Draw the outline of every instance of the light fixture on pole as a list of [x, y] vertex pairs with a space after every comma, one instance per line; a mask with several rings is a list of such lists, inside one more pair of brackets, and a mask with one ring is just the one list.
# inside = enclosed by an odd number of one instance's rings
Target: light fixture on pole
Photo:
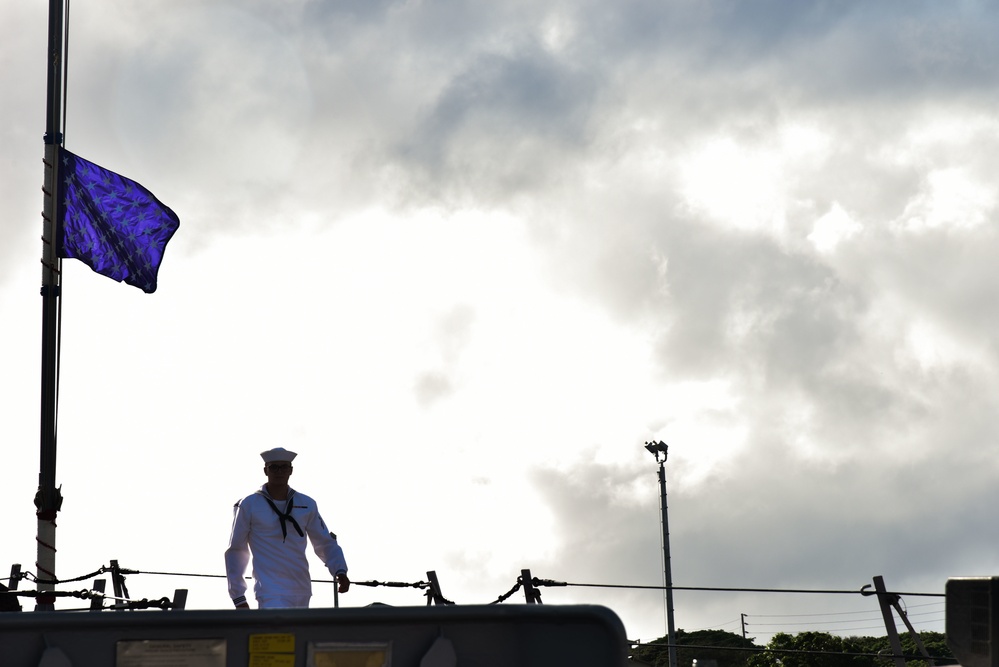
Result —
[[677, 657], [672, 590], [672, 583], [669, 540], [666, 481], [664, 467], [669, 447], [662, 441], [646, 442], [645, 447], [655, 458], [659, 466], [658, 473], [661, 501], [661, 512], [663, 535], [662, 539], [663, 545], [664, 574], [666, 595], [667, 612], [668, 652], [670, 667], [677, 667]]

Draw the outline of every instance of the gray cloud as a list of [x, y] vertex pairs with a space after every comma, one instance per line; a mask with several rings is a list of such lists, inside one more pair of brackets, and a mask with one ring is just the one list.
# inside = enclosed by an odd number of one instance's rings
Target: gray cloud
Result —
[[[558, 288], [599, 306], [620, 325], [644, 333], [662, 382], [721, 379], [737, 399], [736, 408], [704, 407], [745, 425], [745, 441], [735, 458], [694, 482], [680, 454], [671, 464], [675, 568], [678, 584], [860, 585], [878, 573], [921, 584], [996, 567], [994, 530], [984, 509], [994, 505], [996, 382], [996, 169], [996, 8], [980, 3], [787, 1], [647, 3], [298, 2], [282, 4], [170, 3], [131, 8], [111, 20], [83, 11], [72, 43], [70, 148], [143, 182], [182, 215], [182, 242], [195, 251], [219, 236], [331, 223], [367, 206], [504, 209], [524, 220]], [[536, 466], [532, 478], [555, 516], [561, 551], [543, 564], [582, 578], [645, 583], [659, 571], [654, 497], [637, 493], [655, 479], [624, 464]], [[1, 281], [37, 250], [43, 91], [39, 30], [4, 29], [0, 125]], [[684, 184], [700, 151], [718, 139], [775, 161], [773, 199], [732, 222], [705, 210], [734, 196], [722, 187], [708, 204], [689, 201]], [[457, 392], [461, 357], [477, 326], [470, 306], [443, 314], [435, 332], [438, 354], [411, 377], [419, 405], [432, 406]], [[826, 250], [809, 240], [818, 221], [839, 210], [854, 226]], [[45, 25], [40, 10], [11, 5], [0, 8], [0, 26]], [[816, 146], [787, 134], [789, 128], [814, 131]], [[732, 178], [750, 182], [758, 165], [751, 163]], [[157, 25], [154, 39], [133, 38], [146, 25]], [[726, 601], [703, 604], [722, 612]]]
[[424, 407], [429, 407], [438, 401], [452, 395], [456, 389], [456, 382], [453, 377], [457, 370], [462, 352], [470, 341], [475, 318], [475, 311], [472, 306], [460, 303], [439, 318], [436, 334], [440, 355], [440, 363], [438, 368], [420, 373], [414, 382], [414, 390], [418, 403]]
[[484, 55], [453, 79], [435, 102], [426, 117], [415, 128], [410, 141], [398, 150], [405, 164], [412, 164], [420, 175], [416, 183], [433, 191], [443, 184], [455, 184], [488, 201], [541, 190], [556, 180], [567, 153], [577, 156], [586, 143], [588, 111], [594, 92], [590, 77], [535, 47], [511, 56], [492, 54]]
[[[914, 456], [902, 467], [887, 464], [878, 456], [861, 457], [842, 465], [806, 460], [790, 445], [773, 440], [756, 442], [727, 467], [694, 486], [685, 483], [686, 471], [682, 461], [667, 465], [672, 575], [675, 586], [690, 587], [857, 590], [856, 598], [724, 592], [681, 592], [676, 595], [679, 626], [691, 630], [739, 617], [740, 612], [765, 613], [771, 603], [784, 612], [798, 608], [831, 610], [841, 601], [852, 611], [867, 606], [858, 591], [876, 575], [885, 575], [893, 591], [940, 592], [947, 576], [962, 576], [996, 567], [997, 560], [991, 547], [997, 536], [986, 510], [996, 499], [991, 481], [996, 469], [991, 460], [982, 468], [978, 456], [965, 457], [942, 450], [930, 456]], [[539, 572], [552, 571], [573, 582], [629, 585], [655, 585], [662, 573], [657, 484], [651, 466], [629, 467], [583, 464], [569, 469], [538, 469], [533, 476], [561, 528], [559, 546], [551, 562], [538, 563]], [[607, 596], [606, 603], [633, 613], [662, 614], [661, 600], [644, 592], [623, 590]], [[585, 560], [566, 563], [573, 553], [587, 553]]]

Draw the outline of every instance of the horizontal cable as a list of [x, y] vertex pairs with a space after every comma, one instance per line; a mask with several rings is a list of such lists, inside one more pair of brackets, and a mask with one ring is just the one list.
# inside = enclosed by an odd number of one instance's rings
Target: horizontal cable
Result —
[[[540, 582], [536, 585], [551, 585], [585, 587], [621, 588], [682, 591], [724, 592], [790, 593], [817, 594], [858, 594], [864, 596], [874, 596], [877, 594], [861, 590], [796, 589], [755, 588], [709, 587], [665, 586], [601, 584], [583, 583], [572, 583], [562, 582], [554, 584], [547, 584]], [[885, 592], [886, 595], [911, 596], [945, 597], [945, 593], [890, 592]]]
[[[379, 586], [392, 587], [409, 587], [422, 589], [431, 586], [428, 582], [421, 581], [417, 582], [381, 582], [376, 580], [368, 581], [355, 581], [351, 580], [351, 585], [375, 587]], [[133, 570], [122, 570], [123, 573], [171, 576], [205, 577], [216, 578], [226, 578], [228, 575], [199, 574], [187, 573]], [[335, 580], [325, 579], [310, 579], [311, 583], [337, 583]], [[249, 580], [253, 577], [245, 577]]]
[[[872, 596], [877, 594], [864, 590], [814, 589], [743, 588], [735, 587], [658, 586], [568, 582], [533, 577], [531, 583], [535, 588], [546, 587], [580, 587], [645, 590], [664, 590], [706, 592], [736, 592], [814, 594], [841, 594]], [[226, 575], [182, 572], [148, 571], [121, 568], [116, 565], [111, 568], [103, 566], [91, 573], [70, 579], [43, 580], [29, 572], [23, 572], [18, 577], [42, 584], [55, 584], [79, 581], [107, 573], [123, 575], [141, 574], [183, 577], [226, 578]], [[358, 586], [427, 589], [431, 587], [430, 583], [422, 581], [414, 582], [371, 581], [351, 581]], [[790, 625], [830, 625], [836, 621], [816, 621], [809, 623], [766, 623], [762, 624], [749, 621], [745, 625], [762, 634], [776, 634], [763, 629], [767, 627], [786, 627]], [[869, 611], [823, 614], [791, 615], [746, 615], [746, 618], [778, 618], [844, 615], [870, 612]], [[518, 577], [513, 587], [488, 604], [498, 604], [508, 599], [523, 586], [522, 578]], [[941, 593], [886, 592], [887, 595], [904, 596], [946, 597]], [[337, 583], [327, 579], [311, 579], [312, 583]], [[865, 627], [836, 628], [839, 631], [869, 629]], [[456, 604], [441, 595], [437, 603]], [[534, 593], [540, 603], [540, 591], [535, 589]], [[862, 618], [852, 622], [860, 622], [877, 619]], [[931, 615], [938, 612], [927, 612], [921, 615]]]
[[772, 623], [762, 623], [750, 622], [748, 616], [745, 624], [747, 628], [751, 627], [755, 628], [760, 627], [775, 627], [806, 626], [831, 625], [845, 623], [856, 623], [865, 622], [882, 621], [883, 619], [879, 617], [860, 618], [850, 620], [820, 621], [806, 622], [808, 621], [794, 622]]
[[[847, 612], [829, 612], [802, 614], [746, 614], [746, 617], [761, 618], [791, 618], [810, 617], [833, 616], [851, 615], [860, 614], [868, 614], [872, 611], [869, 609]], [[943, 610], [920, 612], [914, 614], [909, 612], [908, 617], [938, 613]], [[935, 603], [923, 605], [914, 605], [910, 608], [932, 606], [939, 606], [943, 603]]]
[[[746, 627], [773, 627], [806, 626], [833, 625], [844, 623], [857, 623], [864, 622], [883, 621], [883, 617], [870, 617], [851, 619], [844, 619], [824, 621], [814, 621], [759, 623], [750, 621], [751, 616], [747, 615], [745, 622]], [[933, 614], [911, 614], [906, 617], [912, 620], [914, 616], [924, 616]]]
[[[795, 589], [716, 587], [656, 586], [565, 582], [533, 577], [529, 583], [536, 587], [591, 587], [624, 589], [717, 592], [793, 593], [800, 594], [860, 594], [866, 597], [877, 594], [863, 590]], [[168, 609], [173, 605], [168, 598], [133, 600], [108, 596], [99, 591], [12, 591], [8, 593], [24, 596], [54, 595], [60, 597], [96, 598], [118, 602], [106, 609], [143, 609], [154, 607]], [[30, 572], [23, 572], [18, 576], [5, 579], [9, 581], [25, 579], [41, 584], [54, 584], [78, 581], [107, 573], [120, 576], [138, 574], [185, 577], [226, 578], [227, 575], [133, 570], [119, 567], [115, 563], [114, 567], [103, 567], [86, 575], [69, 579], [42, 580]], [[684, 649], [746, 651], [757, 653], [808, 655], [829, 655], [890, 658], [925, 659], [922, 655], [893, 656], [887, 653], [853, 653], [846, 651], [820, 651], [789, 649], [686, 645], [673, 645]], [[366, 586], [407, 587], [421, 589], [432, 586], [427, 582], [384, 582], [373, 580], [350, 582], [355, 585]], [[835, 612], [825, 614], [795, 615], [746, 615], [746, 618], [777, 618], [817, 616], [839, 616], [869, 612]], [[775, 635], [779, 632], [768, 632], [762, 627], [773, 626], [832, 624], [837, 621], [807, 623], [773, 624], [745, 623], [745, 625], [765, 634]], [[524, 586], [523, 577], [518, 577], [513, 587], [490, 604], [503, 602]], [[934, 593], [888, 592], [887, 595], [906, 596], [944, 597], [947, 595]], [[882, 626], [838, 628], [837, 631], [877, 629]], [[668, 643], [642, 644], [630, 641], [631, 646], [646, 646], [669, 647]], [[336, 583], [332, 580], [313, 579], [313, 583]], [[935, 615], [941, 611], [928, 611], [914, 616]], [[456, 604], [441, 596], [443, 604]], [[946, 658], [932, 656], [929, 660], [941, 660]], [[534, 592], [540, 602], [540, 591]], [[728, 625], [739, 621], [734, 620], [722, 625]], [[876, 620], [863, 618], [855, 621]]]
[[[859, 594], [865, 596], [874, 596], [877, 594], [861, 590], [820, 589], [743, 588], [735, 587], [673, 586], [653, 585], [641, 585], [565, 582], [548, 579], [541, 579], [535, 577], [532, 581], [534, 586], [618, 588], [641, 590], [663, 590], [709, 592], [744, 592], [810, 594]], [[111, 568], [103, 567], [89, 574], [69, 579], [41, 580], [29, 572], [22, 573], [21, 578], [45, 584], [54, 584], [78, 581], [109, 572]], [[143, 574], [173, 576], [224, 578], [227, 575], [200, 574], [192, 573], [147, 571], [119, 568], [120, 574]], [[892, 592], [886, 592], [887, 595], [907, 596], [946, 597], [946, 593]], [[381, 582], [364, 583], [351, 581], [360, 585], [395, 585]], [[405, 586], [422, 587], [428, 584], [424, 582], [402, 584]], [[333, 583], [332, 580], [311, 580], [318, 583]]]

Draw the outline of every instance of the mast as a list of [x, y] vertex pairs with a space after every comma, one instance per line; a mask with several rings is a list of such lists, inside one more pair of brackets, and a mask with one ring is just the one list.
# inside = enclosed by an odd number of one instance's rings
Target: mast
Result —
[[63, 145], [62, 122], [64, 56], [63, 52], [64, 10], [63, 0], [49, 0], [49, 16], [46, 121], [44, 161], [42, 261], [42, 334], [39, 486], [35, 499], [37, 522], [37, 556], [36, 565], [39, 595], [36, 599], [36, 610], [54, 610], [55, 596], [40, 593], [54, 590], [56, 542], [56, 516], [62, 504], [61, 490], [56, 486], [56, 449], [61, 307], [61, 262], [58, 244], [61, 240], [57, 195], [59, 176], [59, 148]]

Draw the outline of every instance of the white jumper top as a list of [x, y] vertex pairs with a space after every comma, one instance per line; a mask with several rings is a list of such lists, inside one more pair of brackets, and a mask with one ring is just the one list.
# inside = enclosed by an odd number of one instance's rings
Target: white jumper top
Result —
[[[340, 572], [346, 573], [347, 567], [342, 550], [320, 515], [313, 499], [289, 488], [287, 501], [274, 500], [267, 494], [266, 485], [237, 503], [234, 509], [234, 520], [228, 547], [225, 553], [225, 562], [230, 597], [237, 603], [245, 596], [247, 586], [244, 576], [252, 555], [252, 573], [255, 597], [284, 596], [311, 596], [311, 584], [306, 551], [306, 535], [311, 542], [314, 550], [333, 576]], [[284, 521], [270, 505], [268, 499], [286, 516]]]

